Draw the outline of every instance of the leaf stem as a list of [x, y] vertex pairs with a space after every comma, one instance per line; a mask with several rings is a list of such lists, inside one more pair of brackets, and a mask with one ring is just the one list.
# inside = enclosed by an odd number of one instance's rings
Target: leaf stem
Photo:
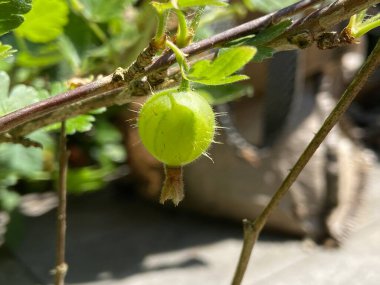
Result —
[[156, 43], [158, 43], [162, 42], [164, 37], [165, 37], [166, 26], [169, 13], [168, 9], [163, 12], [162, 13], [158, 13], [158, 21], [156, 34], [154, 39]]
[[61, 124], [60, 139], [60, 144], [59, 173], [58, 196], [59, 202], [57, 214], [57, 230], [56, 253], [55, 282], [55, 285], [64, 285], [64, 282], [68, 267], [65, 261], [66, 228], [66, 209], [67, 203], [66, 196], [67, 192], [66, 185], [67, 178], [68, 156], [66, 142], [66, 124], [63, 120]]
[[378, 67], [380, 63], [380, 39], [374, 49], [361, 68], [338, 102], [336, 106], [328, 116], [319, 130], [304, 151], [278, 189], [262, 213], [258, 216], [254, 222], [243, 220], [244, 228], [244, 242], [240, 257], [232, 283], [232, 285], [240, 285], [246, 269], [254, 246], [260, 233], [264, 226], [268, 218], [282, 198], [286, 194], [305, 166], [333, 127], [340, 119], [351, 103], [362, 88], [374, 69]]
[[178, 23], [178, 28], [177, 32], [176, 45], [181, 48], [187, 46], [189, 38], [189, 32], [185, 15], [181, 10], [177, 9], [175, 9], [176, 15], [177, 13]]
[[190, 84], [188, 79], [187, 78], [187, 73], [189, 69], [189, 66], [186, 60], [186, 56], [182, 51], [182, 50], [175, 45], [175, 44], [168, 40], [167, 42], [166, 40], [166, 45], [172, 50], [176, 57], [176, 59], [180, 67], [180, 69], [182, 77], [181, 83], [179, 89], [181, 91], [186, 91], [190, 89]]

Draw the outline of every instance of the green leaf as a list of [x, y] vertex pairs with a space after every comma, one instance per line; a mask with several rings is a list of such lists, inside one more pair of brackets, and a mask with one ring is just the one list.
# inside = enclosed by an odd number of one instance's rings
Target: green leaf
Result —
[[351, 17], [348, 25], [345, 30], [349, 32], [352, 37], [357, 38], [358, 38], [369, 32], [371, 30], [376, 28], [380, 26], [380, 12], [375, 15], [367, 15], [368, 9], [365, 9], [359, 13], [354, 15]]
[[256, 48], [247, 46], [241, 46], [223, 50], [214, 61], [207, 60], [203, 60], [198, 62], [192, 66], [189, 72], [188, 77], [190, 81], [199, 83], [207, 85], [219, 85], [232, 83], [234, 82], [248, 79], [248, 77], [244, 75], [232, 75], [240, 69], [252, 59], [256, 52]]
[[228, 3], [224, 0], [179, 0], [175, 1], [170, 1], [165, 3], [155, 2], [156, 1], [151, 2], [151, 5], [156, 9], [158, 13], [162, 14], [165, 10], [177, 8], [177, 9], [193, 7], [200, 6], [217, 6], [221, 7], [228, 6]]
[[198, 6], [228, 6], [228, 4], [226, 1], [222, 0], [178, 0], [178, 4], [179, 8], [184, 8]]
[[77, 11], [78, 9], [88, 19], [97, 22], [107, 22], [112, 19], [119, 17], [123, 12], [126, 6], [134, 2], [131, 0], [76, 0]]
[[9, 93], [10, 82], [10, 78], [6, 72], [0, 71], [0, 116], [8, 113], [20, 108], [38, 101], [38, 93], [33, 87], [29, 87], [24, 85], [15, 85]]
[[285, 20], [277, 24], [269, 27], [258, 34], [253, 36], [249, 36], [233, 41], [226, 46], [232, 46], [249, 45], [253, 46], [257, 48], [257, 52], [253, 59], [256, 62], [261, 62], [266, 59], [271, 58], [275, 52], [275, 50], [271, 48], [264, 46], [269, 42], [276, 38], [285, 32], [290, 25], [292, 24], [292, 20]]
[[0, 36], [10, 31], [11, 30], [16, 28], [23, 23], [24, 19], [22, 15], [28, 13], [32, 7], [31, 4], [31, 0], [0, 0]]
[[[8, 168], [6, 169], [17, 176], [15, 177], [35, 178], [35, 176], [43, 171], [43, 154], [44, 150], [40, 148], [33, 148], [35, 147], [27, 148], [18, 144], [2, 143], [0, 146], [0, 164], [1, 168]], [[45, 139], [46, 134], [40, 132], [29, 137], [34, 140], [38, 140], [41, 138]]]
[[251, 45], [256, 47], [265, 45], [266, 44], [279, 36], [284, 33], [287, 29], [292, 23], [292, 21], [290, 20], [285, 20], [275, 25], [269, 27], [264, 30], [263, 31], [256, 35], [252, 35], [241, 38], [233, 41], [226, 44], [226, 47], [229, 47], [245, 45]]
[[253, 60], [255, 62], [261, 62], [274, 56], [275, 50], [271, 48], [263, 46], [259, 46], [258, 48], [257, 46], [257, 52], [254, 57]]
[[222, 78], [217, 78], [203, 79], [191, 80], [191, 81], [206, 85], [221, 85], [228, 84], [232, 83], [249, 79], [249, 77], [245, 75], [234, 75], [230, 76]]
[[3, 45], [0, 41], [0, 60], [4, 59], [11, 56], [15, 51], [16, 53], [16, 50], [12, 49], [12, 46], [8, 45]]
[[299, 1], [300, 0], [269, 0], [271, 1], [265, 0], [243, 0], [244, 4], [251, 10], [254, 11], [258, 11], [266, 13], [269, 13], [283, 8], [293, 4]]
[[34, 0], [32, 10], [25, 17], [25, 21], [23, 25], [19, 27], [16, 31], [18, 35], [36, 43], [45, 43], [51, 41], [55, 39], [63, 33], [63, 29], [68, 21], [68, 17], [69, 9], [65, 0]]
[[269, 42], [276, 38], [285, 32], [288, 27], [292, 24], [292, 20], [285, 20], [275, 25], [269, 27], [258, 34], [254, 37], [250, 39], [247, 40], [245, 44], [251, 45], [256, 47], [262, 45], [264, 45]]
[[[93, 125], [94, 120], [95, 122], [95, 117], [91, 115], [80, 115], [73, 118], [66, 120], [66, 131], [67, 135], [72, 135], [78, 132], [86, 132], [92, 129]], [[61, 126], [61, 123], [55, 123], [44, 128], [45, 131], [50, 131], [59, 130]]]

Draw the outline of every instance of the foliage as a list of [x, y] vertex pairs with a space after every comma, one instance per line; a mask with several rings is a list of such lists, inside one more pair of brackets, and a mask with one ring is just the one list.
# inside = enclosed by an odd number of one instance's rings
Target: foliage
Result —
[[132, 4], [133, 0], [71, 0], [75, 11], [83, 14], [87, 20], [96, 22], [101, 23], [105, 23], [113, 19], [121, 17], [124, 10], [126, 6]]
[[265, 13], [269, 13], [280, 9], [288, 6], [297, 2], [299, 1], [297, 0], [269, 0], [271, 1], [265, 0], [243, 0], [244, 3], [247, 7], [248, 8], [253, 11], [260, 11]]
[[44, 147], [44, 149], [38, 148], [26, 148], [20, 145], [5, 143], [0, 144], [0, 208], [9, 211], [13, 210], [17, 205], [19, 200], [19, 196], [16, 192], [10, 191], [10, 187], [14, 186], [19, 179], [38, 180], [43, 180], [51, 178], [50, 173], [51, 169], [46, 169], [48, 159], [43, 159], [53, 152], [53, 146], [51, 138], [44, 132], [37, 132], [29, 136], [34, 141], [40, 142]]
[[[25, 22], [17, 30], [17, 35], [27, 39], [32, 42], [39, 43], [46, 43], [55, 39], [63, 33], [63, 27], [67, 24], [68, 18], [68, 6], [64, 0], [33, 0], [33, 8], [25, 17]], [[49, 13], [44, 12], [49, 10]], [[49, 25], [45, 24], [49, 22]]]
[[189, 72], [188, 77], [190, 81], [207, 85], [220, 85], [233, 83], [239, 81], [248, 79], [248, 77], [244, 75], [232, 75], [245, 65], [252, 59], [256, 52], [256, 48], [245, 46], [232, 48], [221, 51], [215, 60], [212, 61], [208, 60], [203, 60], [199, 61], [193, 65]]
[[31, 9], [31, 0], [2, 0], [0, 3], [0, 19], [1, 17], [0, 26], [0, 36], [18, 27], [24, 21], [23, 14], [28, 13]]
[[288, 19], [281, 22], [275, 25], [269, 27], [260, 33], [256, 35], [248, 36], [231, 42], [226, 46], [234, 46], [247, 45], [254, 46], [257, 51], [254, 57], [254, 61], [258, 62], [262, 62], [264, 60], [272, 57], [275, 51], [273, 48], [266, 46], [267, 43], [284, 33], [288, 27], [292, 24], [292, 21]]
[[[17, 28], [24, 20], [24, 18], [22, 15], [30, 11], [31, 7], [31, 0], [6, 0], [8, 1], [2, 0], [4, 1], [0, 1], [0, 36], [8, 32], [13, 29]], [[0, 40], [0, 61], [6, 58], [11, 56], [15, 51], [10, 45], [4, 45]]]
[[10, 79], [7, 73], [0, 71], [0, 115], [3, 115], [22, 107], [39, 101], [38, 93], [33, 87], [29, 87], [24, 85], [15, 85], [9, 92], [10, 83]]
[[173, 1], [166, 2], [162, 3], [158, 2], [153, 2], [152, 5], [156, 8], [159, 13], [163, 13], [165, 10], [176, 9], [182, 9], [191, 7], [202, 6], [227, 6], [228, 4], [223, 0], [175, 0]]
[[380, 26], [380, 12], [375, 15], [367, 15], [368, 9], [365, 9], [359, 13], [352, 16], [348, 25], [347, 28], [349, 32], [354, 38], [358, 38], [369, 32], [371, 30], [376, 28]]

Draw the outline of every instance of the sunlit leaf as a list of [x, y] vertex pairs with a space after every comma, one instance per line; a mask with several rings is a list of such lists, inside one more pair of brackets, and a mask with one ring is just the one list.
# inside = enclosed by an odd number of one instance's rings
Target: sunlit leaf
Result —
[[25, 17], [25, 21], [23, 25], [19, 27], [16, 31], [18, 35], [24, 37], [29, 40], [33, 42], [40, 43], [45, 43], [55, 39], [63, 33], [63, 29], [68, 21], [68, 17], [69, 9], [65, 0], [34, 0], [32, 9]]
[[216, 77], [208, 79], [197, 79], [191, 81], [195, 82], [206, 85], [220, 85], [229, 84], [249, 79], [249, 77], [245, 75], [233, 75], [226, 77], [222, 78], [218, 78]]
[[256, 52], [256, 48], [247, 46], [238, 47], [226, 49], [221, 52], [216, 59], [212, 61], [208, 60], [203, 60], [196, 63], [192, 66], [189, 72], [188, 77], [190, 81], [199, 83], [207, 85], [218, 85], [227, 84], [239, 81], [248, 79], [248, 77], [244, 75], [232, 75], [240, 69], [252, 59]]
[[223, 0], [178, 0], [178, 6], [181, 8], [191, 7], [198, 6], [226, 6], [228, 5], [227, 1]]
[[348, 26], [347, 25], [346, 30], [352, 37], [357, 38], [358, 38], [369, 32], [371, 30], [379, 27], [380, 25], [380, 13], [378, 13], [374, 15], [367, 14], [369, 11], [369, 9], [365, 9], [360, 12], [359, 13], [352, 16], [351, 17]]

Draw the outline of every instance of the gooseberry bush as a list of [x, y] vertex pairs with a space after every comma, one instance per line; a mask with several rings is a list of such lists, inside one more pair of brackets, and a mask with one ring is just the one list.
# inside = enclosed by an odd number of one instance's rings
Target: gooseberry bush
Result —
[[[18, 206], [19, 194], [11, 189], [22, 179], [37, 181], [41, 184], [56, 179], [60, 181], [60, 189], [79, 192], [95, 190], [104, 186], [105, 179], [120, 169], [126, 157], [118, 130], [110, 122], [119, 109], [141, 96], [150, 96], [139, 112], [137, 124], [142, 143], [153, 156], [164, 164], [166, 176], [160, 201], [172, 200], [176, 206], [184, 197], [184, 186], [182, 180], [182, 168], [204, 154], [213, 142], [218, 125], [211, 105], [230, 101], [247, 94], [245, 86], [237, 85], [235, 94], [213, 92], [213, 88], [249, 79], [241, 70], [250, 62], [261, 62], [284, 50], [306, 48], [315, 44], [322, 49], [356, 43], [358, 38], [380, 25], [380, 15], [371, 13], [370, 8], [380, 2], [380, 0], [328, 0], [278, 1], [244, 0], [240, 1], [208, 0], [135, 1], [129, 0], [0, 0], [0, 210], [11, 212]], [[76, 157], [77, 165], [66, 172], [61, 168], [67, 168], [66, 154], [62, 155], [59, 170], [56, 161], [55, 150], [59, 148], [63, 153], [66, 145], [64, 138], [58, 146], [54, 139], [60, 131], [61, 137], [70, 136], [70, 140], [85, 141], [90, 151], [71, 147], [71, 158]], [[233, 26], [235, 18], [244, 18], [249, 11], [261, 15], [253, 20], [220, 32], [226, 25]], [[57, 284], [62, 284], [65, 268], [63, 259], [57, 266]], [[240, 284], [246, 260], [242, 259], [239, 269], [234, 284]], [[348, 25], [342, 30], [336, 32], [336, 26], [348, 19]], [[266, 219], [266, 215], [256, 229], [256, 237]], [[372, 64], [379, 63], [374, 54]]]

